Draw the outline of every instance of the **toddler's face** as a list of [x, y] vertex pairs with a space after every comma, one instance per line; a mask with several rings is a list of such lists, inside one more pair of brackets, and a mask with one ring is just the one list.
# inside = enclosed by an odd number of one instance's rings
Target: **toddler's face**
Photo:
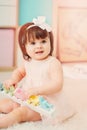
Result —
[[36, 39], [34, 41], [32, 40], [26, 44], [26, 48], [28, 55], [32, 58], [36, 60], [42, 60], [46, 58], [49, 54], [51, 49], [50, 43], [50, 39], [47, 37], [43, 39], [38, 39], [40, 40]]

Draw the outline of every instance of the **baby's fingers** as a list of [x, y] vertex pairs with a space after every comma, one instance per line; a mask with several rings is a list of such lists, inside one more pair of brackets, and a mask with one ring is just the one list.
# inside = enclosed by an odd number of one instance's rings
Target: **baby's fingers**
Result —
[[8, 80], [4, 82], [3, 85], [6, 89], [9, 89], [13, 84], [11, 80]]

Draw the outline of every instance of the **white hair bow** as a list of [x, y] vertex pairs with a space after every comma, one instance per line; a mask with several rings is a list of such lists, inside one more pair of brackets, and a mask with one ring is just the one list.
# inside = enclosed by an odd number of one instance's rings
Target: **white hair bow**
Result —
[[46, 22], [45, 24], [46, 17], [42, 16], [38, 16], [37, 19], [35, 17], [32, 22], [35, 24], [30, 26], [29, 27], [28, 29], [34, 26], [38, 26], [42, 29], [45, 30], [45, 29], [49, 32], [51, 32], [52, 28], [51, 30], [50, 24], [49, 26]]

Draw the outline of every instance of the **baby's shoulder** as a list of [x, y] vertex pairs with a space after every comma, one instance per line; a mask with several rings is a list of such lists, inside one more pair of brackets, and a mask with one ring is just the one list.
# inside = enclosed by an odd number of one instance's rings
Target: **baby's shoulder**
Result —
[[50, 63], [54, 65], [61, 65], [61, 63], [56, 57], [52, 56], [49, 58], [51, 58], [50, 62], [51, 61]]

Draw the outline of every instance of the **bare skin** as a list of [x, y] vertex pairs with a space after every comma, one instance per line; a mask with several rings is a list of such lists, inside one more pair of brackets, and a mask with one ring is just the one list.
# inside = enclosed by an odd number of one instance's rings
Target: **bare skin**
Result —
[[25, 106], [21, 106], [18, 104], [9, 99], [4, 99], [0, 101], [0, 113], [3, 112], [1, 113], [6, 113], [6, 115], [5, 115], [1, 118], [0, 119], [0, 128], [6, 128], [15, 124], [18, 123], [29, 121], [36, 121], [41, 120], [41, 118], [40, 114], [32, 110]]

